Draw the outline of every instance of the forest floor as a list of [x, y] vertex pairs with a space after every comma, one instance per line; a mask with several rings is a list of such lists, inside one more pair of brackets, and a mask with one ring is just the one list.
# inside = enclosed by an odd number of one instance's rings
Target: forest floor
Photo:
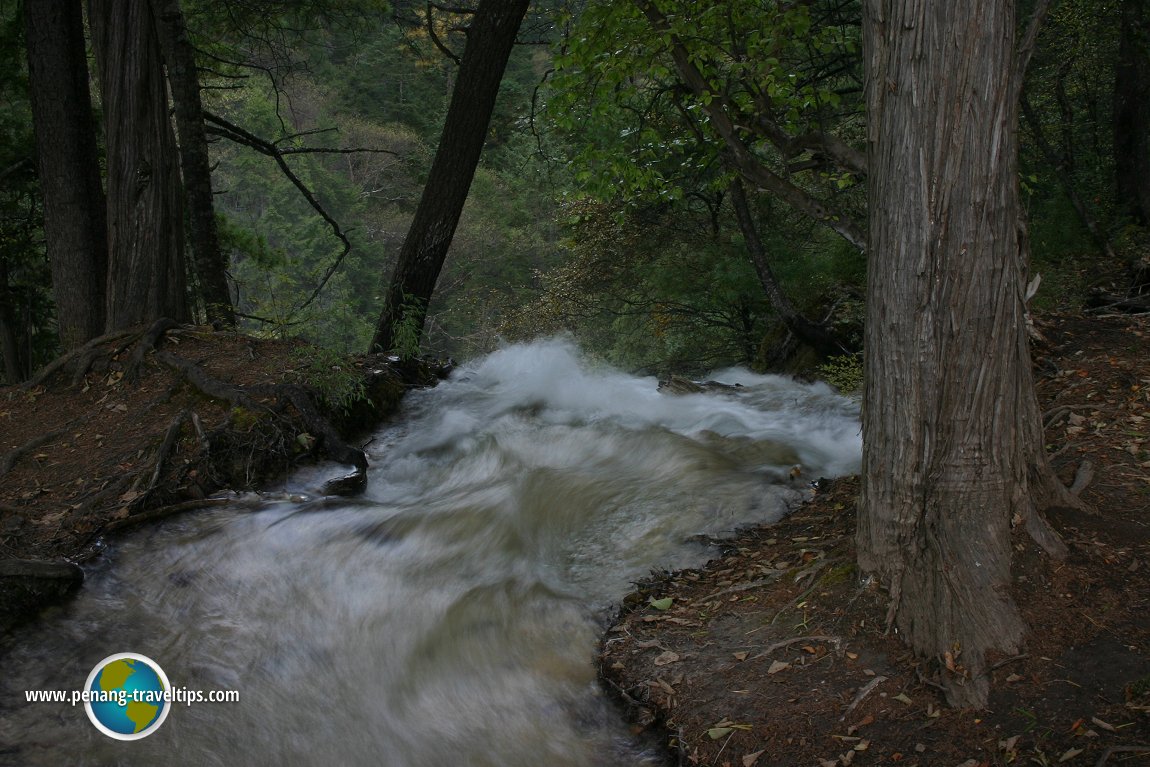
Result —
[[1039, 324], [1048, 341], [1035, 349], [1036, 372], [1051, 460], [1068, 486], [1084, 460], [1093, 462], [1094, 478], [1081, 495], [1097, 515], [1068, 510], [1049, 515], [1071, 550], [1065, 561], [1051, 561], [1021, 532], [1015, 539], [1013, 595], [1030, 630], [1022, 655], [995, 659], [990, 707], [980, 711], [948, 709], [936, 681], [940, 663], [916, 660], [886, 626], [885, 594], [863, 585], [856, 570], [853, 539], [857, 477], [820, 483], [814, 499], [778, 524], [746, 530], [723, 544], [724, 554], [701, 568], [657, 575], [637, 587], [604, 637], [600, 658], [601, 678], [632, 715], [635, 727], [665, 738], [679, 764], [741, 767], [883, 765], [910, 767], [986, 767], [990, 765], [1150, 765], [1150, 322], [1145, 318], [1091, 318], [1060, 316]]

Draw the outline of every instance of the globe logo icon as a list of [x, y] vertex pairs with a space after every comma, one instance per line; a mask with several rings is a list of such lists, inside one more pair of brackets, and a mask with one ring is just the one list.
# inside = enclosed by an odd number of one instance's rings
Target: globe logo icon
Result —
[[85, 684], [85, 709], [93, 725], [107, 736], [120, 740], [138, 740], [155, 732], [165, 720], [170, 710], [170, 685], [166, 674], [154, 660], [136, 653], [119, 653], [106, 657], [94, 667]]

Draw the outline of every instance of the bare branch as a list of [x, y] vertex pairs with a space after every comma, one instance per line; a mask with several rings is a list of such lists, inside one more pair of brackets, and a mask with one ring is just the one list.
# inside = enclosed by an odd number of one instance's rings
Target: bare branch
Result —
[[1021, 94], [1027, 69], [1036, 47], [1038, 35], [1051, 6], [1051, 0], [1038, 0], [1031, 15], [1027, 28], [1018, 46], [1016, 53], [1016, 60], [1013, 85], [1016, 100]]
[[453, 61], [457, 67], [462, 65], [461, 58], [448, 48], [440, 39], [434, 28], [434, 18], [433, 9], [445, 10], [444, 8], [435, 4], [429, 0], [427, 4], [427, 9], [425, 19], [426, 26], [429, 36], [436, 48]]
[[328, 224], [336, 238], [342, 243], [342, 250], [326, 271], [318, 284], [308, 298], [288, 315], [288, 321], [306, 308], [315, 300], [347, 256], [352, 247], [349, 240], [337, 221], [326, 211], [311, 191], [295, 174], [286, 161], [285, 152], [274, 145], [239, 126], [213, 114], [205, 111], [205, 119], [216, 126], [219, 134], [253, 149], [274, 159], [284, 174], [321, 218]]

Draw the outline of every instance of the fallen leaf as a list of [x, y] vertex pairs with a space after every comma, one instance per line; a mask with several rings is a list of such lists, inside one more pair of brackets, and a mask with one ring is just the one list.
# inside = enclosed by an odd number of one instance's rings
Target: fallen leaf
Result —
[[1092, 717], [1091, 720], [1092, 723], [1102, 729], [1109, 732], [1117, 732], [1117, 728], [1110, 724], [1096, 717]]
[[1072, 748], [1065, 751], [1059, 759], [1059, 764], [1068, 761], [1081, 753], [1085, 750], [1081, 748]]
[[654, 659], [654, 665], [658, 666], [662, 666], [677, 662], [680, 660], [680, 656], [673, 651], [667, 650], [662, 653]]
[[748, 657], [748, 653], [744, 651], [740, 652], [733, 653], [734, 657], [739, 661], [743, 661]]
[[649, 603], [654, 608], [658, 610], [666, 610], [670, 608], [673, 602], [673, 598], [669, 597], [659, 599], [650, 599]]
[[742, 757], [742, 761], [743, 767], [752, 767], [763, 753], [765, 753], [765, 749], [759, 751], [747, 754]]
[[845, 652], [846, 657], [851, 660], [855, 660], [859, 658], [858, 654], [853, 652], [849, 651]]
[[767, 673], [772, 675], [780, 672], [790, 667], [790, 663], [775, 660], [772, 663], [768, 669]]
[[708, 737], [714, 740], [721, 738], [733, 732], [735, 728], [729, 727], [711, 727], [707, 732]]
[[899, 694], [892, 698], [907, 705], [911, 705], [913, 700], [904, 693], [900, 692]]

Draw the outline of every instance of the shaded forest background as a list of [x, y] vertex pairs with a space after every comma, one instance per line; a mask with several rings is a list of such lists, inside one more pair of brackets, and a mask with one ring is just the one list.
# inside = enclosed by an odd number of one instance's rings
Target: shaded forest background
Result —
[[[419, 352], [462, 358], [490, 350], [502, 341], [569, 331], [592, 353], [632, 371], [696, 373], [734, 363], [762, 369], [823, 363], [848, 388], [859, 370], [865, 257], [850, 237], [781, 195], [744, 192], [733, 171], [740, 160], [709, 131], [716, 119], [675, 72], [670, 51], [630, 3], [538, 3], [525, 21], [505, 75], [482, 160], [432, 304]], [[209, 135], [215, 210], [240, 329], [259, 336], [300, 336], [337, 351], [367, 348], [389, 276], [428, 173], [454, 82], [465, 17], [434, 5], [368, 2], [231, 4], [185, 1], [182, 6], [196, 54]], [[1137, 292], [1147, 279], [1146, 173], [1136, 173], [1147, 152], [1145, 14], [1141, 0], [1072, 0], [1056, 5], [1042, 30], [1023, 97], [1021, 172], [1041, 308], [1076, 308]], [[694, 37], [696, 61], [719, 49], [753, 64], [705, 74], [724, 81], [736, 112], [743, 81], [767, 81], [778, 123], [792, 136], [827, 134], [861, 148], [864, 128], [858, 3], [820, 1], [784, 9], [773, 4], [731, 3]], [[60, 352], [42, 224], [21, 3], [4, 2], [0, 26], [0, 323], [5, 383], [20, 381]], [[864, 175], [806, 144], [789, 152], [764, 140], [755, 146], [755, 160], [820, 204], [864, 218]], [[756, 268], [756, 247], [792, 311], [832, 330], [835, 346], [804, 356]], [[327, 216], [318, 212], [265, 149], [271, 145]], [[1142, 104], [1143, 120], [1123, 123], [1130, 87]], [[192, 279], [189, 290], [194, 318], [207, 320]], [[741, 197], [752, 227], [738, 217]]]

